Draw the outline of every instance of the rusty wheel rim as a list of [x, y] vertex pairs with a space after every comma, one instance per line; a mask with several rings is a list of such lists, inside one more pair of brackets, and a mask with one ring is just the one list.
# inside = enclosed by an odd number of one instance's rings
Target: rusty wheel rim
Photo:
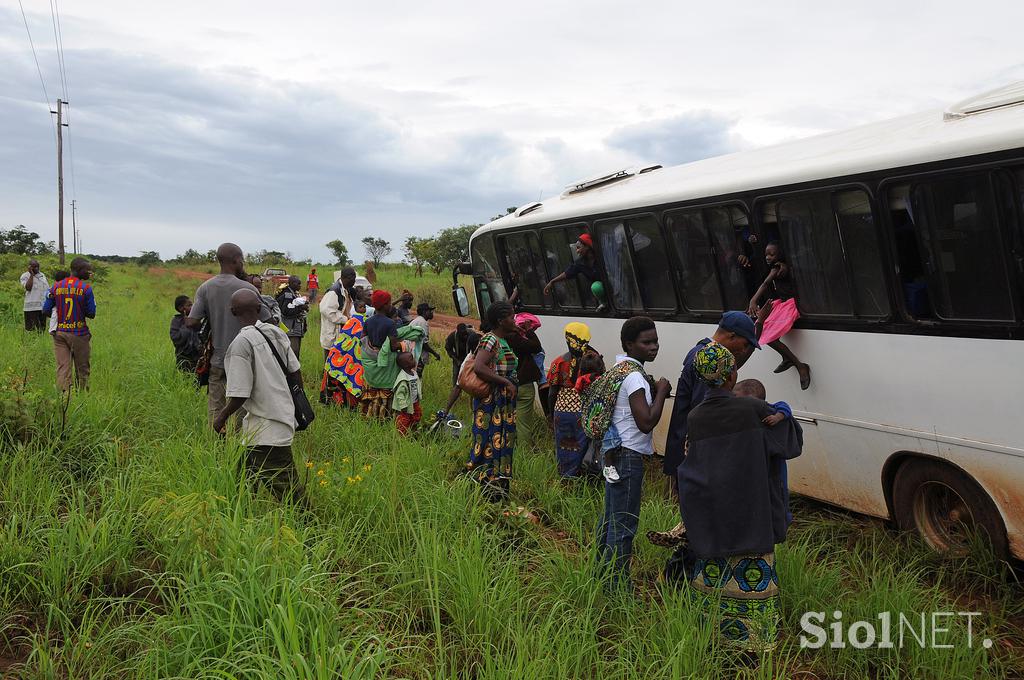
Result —
[[972, 541], [972, 537], [976, 532], [976, 523], [970, 508], [958, 492], [948, 485], [933, 481], [921, 485], [916, 491], [913, 506], [915, 523], [919, 532], [929, 546], [938, 551], [948, 553], [954, 556], [962, 556], [968, 554]]

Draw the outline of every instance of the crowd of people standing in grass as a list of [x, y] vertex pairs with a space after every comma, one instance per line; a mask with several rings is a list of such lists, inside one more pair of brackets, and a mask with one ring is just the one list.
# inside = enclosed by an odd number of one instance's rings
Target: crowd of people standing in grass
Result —
[[[239, 432], [246, 448], [240, 467], [280, 499], [302, 498], [291, 447], [302, 409], [301, 343], [308, 330], [308, 312], [319, 296], [321, 360], [320, 403], [369, 418], [392, 421], [403, 436], [421, 426], [422, 377], [431, 359], [442, 359], [429, 340], [434, 308], [423, 302], [412, 312], [415, 295], [404, 289], [395, 299], [347, 266], [321, 296], [315, 268], [306, 279], [307, 295], [302, 294], [302, 280], [294, 275], [272, 295], [264, 294], [260, 278], [245, 275], [242, 249], [227, 242], [216, 249], [220, 272], [199, 286], [193, 298], [177, 296], [169, 330], [178, 368], [207, 386], [207, 414], [212, 429], [223, 434], [229, 428]], [[809, 368], [780, 340], [798, 317], [789, 269], [778, 244], [770, 244], [765, 256], [771, 272], [752, 297], [748, 310], [724, 312], [714, 333], [685, 354], [675, 392], [662, 468], [672, 481], [681, 516], [677, 527], [647, 535], [654, 544], [675, 547], [669, 570], [693, 589], [726, 638], [756, 652], [773, 647], [779, 622], [779, 582], [774, 547], [784, 541], [790, 520], [785, 462], [801, 453], [802, 433], [787, 403], [769, 404], [759, 380], [738, 380], [738, 372], [752, 353], [766, 343], [784, 358], [776, 372], [796, 366], [804, 390], [810, 378]], [[621, 352], [610, 366], [593, 346], [590, 327], [578, 320], [564, 326], [565, 351], [560, 347], [548, 365], [537, 331], [543, 322], [533, 314], [516, 311], [514, 291], [509, 301], [493, 302], [484, 312], [479, 333], [462, 323], [445, 340], [445, 352], [452, 362], [451, 393], [436, 422], [444, 422], [462, 392], [471, 394], [469, 450], [463, 471], [492, 499], [504, 500], [510, 493], [518, 436], [538, 442], [551, 433], [552, 463], [562, 480], [591, 477], [604, 485], [604, 511], [595, 521], [597, 568], [611, 589], [628, 588], [634, 541], [639, 525], [644, 470], [655, 453], [653, 432], [667, 406], [672, 384], [665, 378], [653, 379], [644, 368], [661, 352], [656, 322], [642, 315], [624, 320], [620, 330]], [[86, 322], [96, 314], [88, 261], [77, 257], [51, 287], [34, 260], [20, 279], [25, 293], [25, 330], [41, 330], [50, 316], [59, 388], [67, 389], [88, 387], [90, 334]], [[584, 233], [577, 249], [591, 258], [554, 282], [582, 274], [595, 275], [592, 240]]]

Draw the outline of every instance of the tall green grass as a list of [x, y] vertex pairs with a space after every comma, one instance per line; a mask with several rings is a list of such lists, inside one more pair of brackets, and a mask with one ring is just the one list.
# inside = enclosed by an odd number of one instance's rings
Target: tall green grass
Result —
[[[65, 416], [55, 391], [51, 339], [22, 333], [16, 287], [3, 290], [0, 375], [6, 390], [31, 395], [33, 429], [29, 442], [6, 442], [0, 454], [0, 663], [12, 677], [39, 678], [879, 678], [1010, 678], [1021, 675], [1020, 590], [993, 565], [944, 561], [874, 522], [801, 502], [790, 540], [778, 550], [785, 619], [781, 647], [755, 668], [723, 646], [683, 591], [658, 581], [667, 553], [638, 537], [634, 567], [636, 597], [608, 596], [593, 573], [593, 533], [601, 508], [601, 490], [587, 483], [564, 485], [557, 480], [549, 441], [523, 442], [517, 451], [512, 497], [507, 504], [489, 503], [459, 472], [466, 444], [443, 438], [400, 438], [392, 427], [319, 406], [315, 425], [295, 438], [296, 461], [306, 478], [312, 510], [302, 511], [250, 490], [236, 475], [239, 443], [220, 440], [206, 428], [205, 397], [174, 369], [167, 329], [174, 294], [189, 290], [178, 276], [115, 266], [97, 287], [98, 318], [93, 324], [93, 389], [73, 396]], [[844, 611], [844, 620], [873, 619], [878, 612], [984, 611], [975, 622], [975, 646], [967, 649], [962, 624], [946, 637], [956, 649], [800, 649], [799, 618], [804, 611]], [[643, 504], [640, 532], [672, 526], [677, 514], [653, 474]], [[447, 393], [449, 370], [439, 363], [427, 369], [425, 414], [440, 408]], [[304, 343], [302, 361], [308, 390], [318, 387], [320, 349], [313, 332]], [[991, 651], [977, 645], [982, 636], [997, 640]]]

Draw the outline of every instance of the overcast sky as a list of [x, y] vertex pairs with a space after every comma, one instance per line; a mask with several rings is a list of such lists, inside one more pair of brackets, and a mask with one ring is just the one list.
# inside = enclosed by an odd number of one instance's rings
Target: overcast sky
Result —
[[[247, 250], [272, 249], [327, 261], [326, 241], [340, 237], [359, 260], [363, 235], [384, 235], [397, 249], [407, 235], [429, 235], [446, 226], [486, 221], [506, 208], [558, 193], [574, 180], [646, 161], [670, 165], [945, 105], [982, 90], [1024, 78], [1024, 2], [863, 1], [857, 2], [551, 2], [293, 2], [84, 0], [60, 5], [74, 157], [74, 183], [65, 143], [66, 199], [77, 198], [85, 251], [129, 255], [152, 249], [169, 258], [190, 247], [204, 250], [231, 239]], [[20, 223], [56, 240], [55, 139], [17, 0], [0, 0], [0, 229]], [[62, 94], [48, 1], [23, 0], [51, 103]], [[70, 207], [65, 221], [70, 245]]]

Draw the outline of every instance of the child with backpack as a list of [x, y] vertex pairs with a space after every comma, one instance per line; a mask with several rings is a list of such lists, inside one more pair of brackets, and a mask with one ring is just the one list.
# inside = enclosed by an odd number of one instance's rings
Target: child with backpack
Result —
[[615, 475], [606, 476], [604, 513], [597, 534], [599, 567], [608, 571], [611, 585], [628, 584], [633, 542], [638, 527], [644, 463], [654, 452], [652, 432], [661, 418], [665, 402], [670, 390], [670, 382], [662, 377], [656, 382], [644, 370], [644, 363], [656, 359], [659, 347], [655, 322], [648, 317], [638, 316], [627, 320], [619, 333], [624, 353], [617, 356], [615, 366], [593, 382], [587, 390], [583, 413], [583, 427], [587, 435], [602, 442], [601, 449], [606, 461], [614, 461]]

